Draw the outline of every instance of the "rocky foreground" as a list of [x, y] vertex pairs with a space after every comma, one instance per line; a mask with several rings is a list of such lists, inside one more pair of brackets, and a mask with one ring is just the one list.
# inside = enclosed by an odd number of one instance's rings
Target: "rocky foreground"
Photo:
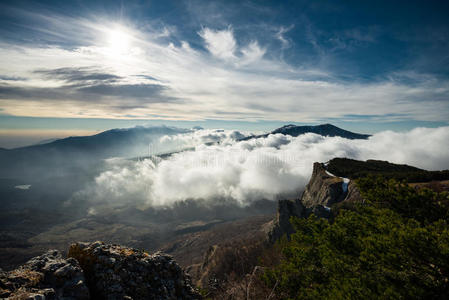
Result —
[[99, 242], [92, 243], [76, 243], [71, 245], [68, 254], [68, 258], [64, 258], [58, 251], [52, 250], [42, 255], [29, 260], [26, 264], [10, 272], [0, 271], [0, 298], [9, 299], [108, 299], [200, 299], [201, 297], [192, 286], [189, 277], [170, 256], [160, 253], [150, 255], [140, 250], [116, 245], [110, 245]]

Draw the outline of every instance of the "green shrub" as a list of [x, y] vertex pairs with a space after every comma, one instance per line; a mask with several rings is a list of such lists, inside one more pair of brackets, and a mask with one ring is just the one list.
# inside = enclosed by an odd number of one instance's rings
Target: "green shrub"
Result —
[[447, 193], [435, 193], [429, 190], [416, 190], [394, 180], [387, 180], [377, 177], [370, 177], [358, 181], [362, 194], [367, 202], [356, 205], [350, 210], [341, 209], [331, 222], [311, 216], [307, 219], [291, 219], [296, 231], [289, 242], [282, 244], [282, 260], [278, 265], [269, 269], [264, 275], [264, 280], [268, 287], [273, 287], [278, 298], [309, 299], [443, 299], [449, 295], [449, 232], [447, 220]]

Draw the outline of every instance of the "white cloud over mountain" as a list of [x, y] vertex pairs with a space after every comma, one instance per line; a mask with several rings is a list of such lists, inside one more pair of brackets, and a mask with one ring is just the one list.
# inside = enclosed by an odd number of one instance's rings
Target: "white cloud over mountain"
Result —
[[[433, 129], [419, 128], [403, 133], [387, 131], [376, 134], [366, 140], [350, 140], [338, 137], [326, 137], [309, 133], [297, 137], [285, 136], [281, 134], [271, 135], [267, 137], [238, 142], [230, 138], [233, 133], [224, 130], [221, 143], [212, 145], [197, 145], [194, 150], [177, 153], [157, 163], [150, 160], [136, 161], [113, 159], [108, 162], [108, 169], [100, 174], [93, 185], [76, 196], [92, 200], [92, 206], [101, 203], [120, 205], [133, 203], [142, 206], [169, 206], [176, 202], [191, 199], [203, 199], [212, 205], [217, 202], [228, 201], [236, 201], [243, 205], [248, 205], [253, 201], [263, 199], [275, 199], [287, 197], [297, 197], [307, 182], [312, 172], [312, 164], [317, 161], [324, 162], [335, 157], [345, 157], [364, 160], [369, 159], [379, 159], [401, 164], [408, 164], [431, 170], [449, 169], [449, 126]], [[203, 138], [211, 135], [210, 131], [199, 130], [195, 132], [176, 136], [187, 146], [193, 140], [201, 142]], [[167, 142], [168, 137], [162, 137], [162, 143]]]

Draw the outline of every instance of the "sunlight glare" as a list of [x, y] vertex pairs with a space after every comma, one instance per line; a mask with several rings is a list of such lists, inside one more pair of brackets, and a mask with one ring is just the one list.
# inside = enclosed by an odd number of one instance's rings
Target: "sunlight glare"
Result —
[[112, 29], [107, 32], [107, 45], [108, 51], [111, 55], [116, 56], [120, 56], [125, 55], [129, 53], [131, 48], [131, 42], [132, 38], [130, 34], [123, 28], [118, 27]]

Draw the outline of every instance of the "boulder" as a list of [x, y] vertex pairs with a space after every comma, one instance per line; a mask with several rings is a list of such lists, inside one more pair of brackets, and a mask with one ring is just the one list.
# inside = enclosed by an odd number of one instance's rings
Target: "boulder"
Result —
[[84, 272], [88, 282], [93, 299], [200, 299], [201, 297], [193, 288], [189, 277], [171, 257], [165, 254], [157, 253], [151, 255], [139, 250], [118, 245], [106, 244], [102, 242], [95, 242], [93, 243], [76, 243], [71, 245], [69, 251], [68, 256], [78, 260]]
[[76, 299], [90, 299], [86, 281], [81, 268], [77, 261], [72, 258], [63, 258], [61, 254], [56, 250], [51, 250], [40, 256], [32, 258], [24, 265], [16, 269], [9, 272], [0, 272], [0, 298], [17, 299], [59, 299], [63, 300]]

